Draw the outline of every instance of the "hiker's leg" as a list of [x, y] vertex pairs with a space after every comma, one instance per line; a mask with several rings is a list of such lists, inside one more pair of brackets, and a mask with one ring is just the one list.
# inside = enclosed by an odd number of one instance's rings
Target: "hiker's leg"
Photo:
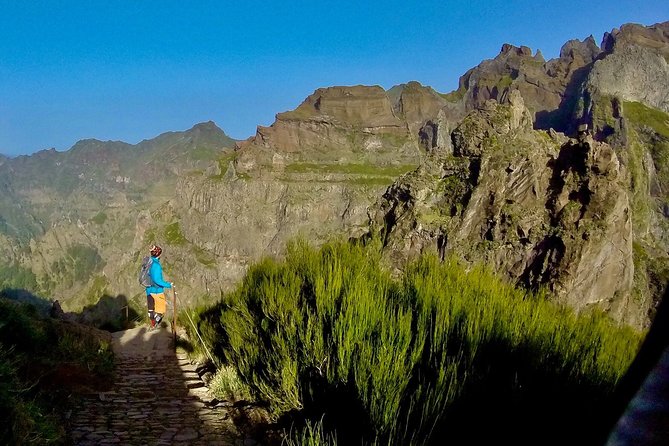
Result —
[[154, 318], [157, 325], [161, 322], [166, 311], [166, 297], [164, 293], [156, 293], [151, 295], [154, 299]]
[[150, 324], [151, 327], [155, 326], [155, 312], [154, 314], [155, 302], [153, 297], [151, 294], [147, 294], [147, 305], [148, 313]]

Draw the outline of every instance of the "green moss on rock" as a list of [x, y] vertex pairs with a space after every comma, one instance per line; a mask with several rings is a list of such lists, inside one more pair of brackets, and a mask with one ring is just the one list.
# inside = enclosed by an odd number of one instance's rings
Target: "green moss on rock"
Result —
[[167, 243], [171, 245], [180, 246], [185, 245], [188, 241], [184, 236], [181, 230], [179, 222], [175, 222], [166, 226], [164, 232], [164, 236]]
[[461, 101], [464, 97], [466, 93], [466, 89], [462, 87], [458, 88], [458, 89], [451, 92], [445, 94], [439, 93], [439, 95], [447, 101], [450, 102], [455, 103]]
[[624, 116], [629, 122], [637, 126], [647, 126], [653, 129], [655, 133], [669, 139], [669, 114], [664, 112], [647, 106], [638, 102], [624, 102]]
[[91, 222], [92, 222], [98, 225], [101, 225], [105, 223], [108, 217], [106, 213], [102, 211], [99, 211], [95, 216], [91, 218]]

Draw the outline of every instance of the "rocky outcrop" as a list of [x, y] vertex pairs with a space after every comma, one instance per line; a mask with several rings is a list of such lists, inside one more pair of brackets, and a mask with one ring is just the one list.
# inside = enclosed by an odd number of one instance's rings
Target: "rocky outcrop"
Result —
[[546, 61], [538, 50], [534, 55], [530, 48], [524, 46], [518, 47], [508, 44], [503, 45], [496, 58], [484, 61], [460, 77], [458, 90], [442, 96], [446, 101], [443, 107], [427, 121], [419, 131], [420, 142], [428, 150], [451, 151], [450, 133], [468, 112], [482, 108], [488, 100], [495, 100], [501, 103], [508, 103], [510, 91], [519, 91], [532, 117], [535, 128], [547, 129], [552, 128], [562, 131], [570, 129], [574, 107], [577, 102], [579, 90], [591, 65], [602, 53], [591, 36], [584, 40], [571, 40], [562, 47], [559, 58]]
[[623, 26], [605, 35], [602, 44], [605, 53], [594, 63], [579, 92], [579, 100], [574, 110], [573, 121], [585, 123], [590, 127], [595, 138], [611, 145], [623, 165], [629, 172], [630, 210], [633, 226], [635, 274], [633, 294], [638, 301], [650, 302], [651, 315], [669, 279], [669, 244], [665, 206], [669, 198], [664, 186], [669, 179], [663, 172], [669, 143], [669, 94], [666, 89], [669, 78], [669, 21], [649, 27], [631, 24]]
[[599, 117], [593, 115], [593, 108], [597, 106], [596, 101], [609, 101], [613, 96], [620, 101], [633, 101], [642, 103], [669, 113], [669, 93], [666, 86], [669, 75], [669, 22], [647, 28], [636, 25], [627, 25], [604, 36], [603, 45], [607, 51], [606, 56], [594, 63], [580, 94], [583, 98], [583, 107], [576, 110], [577, 119], [597, 125], [602, 123], [595, 122]]
[[631, 300], [634, 271], [630, 209], [627, 191], [628, 175], [611, 147], [588, 138], [580, 142], [571, 140], [560, 134], [532, 130], [528, 112], [524, 107], [519, 94], [513, 94], [510, 106], [488, 101], [482, 109], [471, 113], [453, 132], [454, 151], [452, 156], [435, 156], [419, 170], [395, 183], [386, 193], [370, 216], [373, 229], [383, 240], [393, 264], [398, 265], [421, 252], [432, 251], [443, 257], [452, 254], [473, 263], [482, 262], [507, 275], [517, 283], [534, 288], [549, 287], [557, 300], [579, 309], [595, 305], [612, 311], [616, 318], [635, 324], [641, 324], [649, 308]]
[[316, 150], [339, 152], [343, 147], [348, 151], [374, 151], [386, 148], [394, 142], [403, 142], [409, 138], [409, 131], [405, 122], [395, 116], [392, 105], [385, 91], [380, 87], [356, 86], [352, 87], [334, 87], [318, 89], [311, 95], [295, 110], [278, 114], [274, 123], [269, 127], [259, 126], [255, 137], [240, 145], [243, 148], [251, 146], [287, 153], [292, 153]]
[[442, 108], [448, 105], [448, 101], [441, 95], [429, 87], [425, 87], [417, 82], [414, 81], [391, 88], [387, 93], [393, 102], [393, 108], [397, 116], [401, 116], [408, 125], [411, 135], [416, 136], [420, 129], [426, 122], [435, 118], [439, 113]]
[[610, 33], [605, 33], [602, 44], [602, 49], [610, 53], [614, 51], [616, 47], [639, 46], [655, 50], [664, 56], [669, 58], [669, 22], [663, 22], [648, 27], [637, 24], [625, 24], [619, 29], [615, 29]]
[[[490, 98], [504, 103], [510, 91], [516, 90], [520, 92], [535, 122], [535, 127], [544, 129], [553, 128], [560, 130], [565, 129], [567, 117], [562, 109], [571, 107], [578, 88], [588, 67], [601, 53], [591, 36], [583, 41], [571, 40], [562, 47], [559, 58], [546, 62], [539, 51], [533, 55], [530, 48], [504, 44], [498, 56], [493, 59], [485, 61], [470, 70], [460, 78], [458, 90], [449, 96], [463, 106], [465, 112], [481, 108]], [[454, 121], [459, 117], [455, 114]]]
[[485, 149], [487, 141], [494, 138], [502, 137], [512, 131], [523, 128], [529, 130], [532, 124], [532, 120], [518, 91], [515, 90], [511, 92], [509, 100], [511, 106], [500, 108], [496, 101], [488, 101], [475, 113], [468, 115], [458, 127], [452, 132], [452, 139], [454, 147], [454, 154], [458, 156], [471, 156], [480, 157]]

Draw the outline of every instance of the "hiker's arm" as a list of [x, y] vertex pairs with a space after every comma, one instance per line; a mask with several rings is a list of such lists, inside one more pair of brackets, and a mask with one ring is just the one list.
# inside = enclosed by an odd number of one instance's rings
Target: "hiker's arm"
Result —
[[172, 287], [171, 283], [167, 282], [164, 281], [162, 274], [162, 268], [158, 267], [152, 267], [150, 271], [151, 279], [155, 285], [165, 288], [170, 288]]

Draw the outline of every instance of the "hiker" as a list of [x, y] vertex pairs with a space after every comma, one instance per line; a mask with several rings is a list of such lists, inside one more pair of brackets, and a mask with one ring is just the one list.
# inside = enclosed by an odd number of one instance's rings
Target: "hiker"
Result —
[[162, 253], [162, 249], [158, 245], [154, 245], [150, 248], [151, 264], [149, 271], [149, 275], [152, 285], [146, 287], [148, 314], [150, 322], [150, 329], [155, 328], [161, 322], [166, 311], [166, 297], [164, 293], [164, 288], [172, 288], [171, 282], [165, 282], [163, 278], [162, 267], [160, 263], [159, 258]]

